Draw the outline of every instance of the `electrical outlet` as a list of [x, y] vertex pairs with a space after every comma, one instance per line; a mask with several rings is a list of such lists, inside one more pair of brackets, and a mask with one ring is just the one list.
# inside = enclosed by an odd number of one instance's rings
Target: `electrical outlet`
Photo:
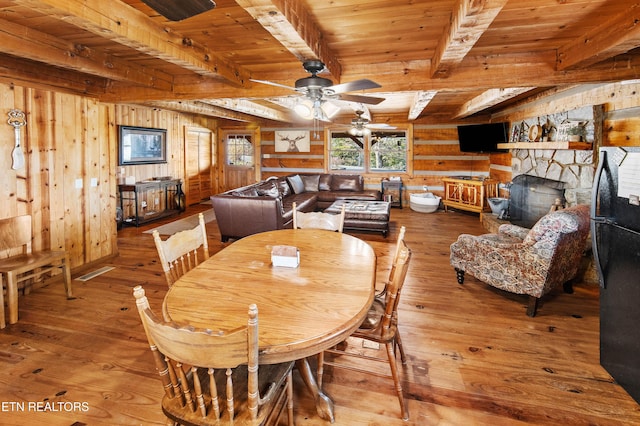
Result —
[[154, 201], [154, 205], [158, 205], [159, 203], [159, 198], [157, 197], [155, 197]]
[[141, 207], [144, 208], [148, 207], [147, 206], [147, 202], [146, 201], [142, 201], [141, 203]]

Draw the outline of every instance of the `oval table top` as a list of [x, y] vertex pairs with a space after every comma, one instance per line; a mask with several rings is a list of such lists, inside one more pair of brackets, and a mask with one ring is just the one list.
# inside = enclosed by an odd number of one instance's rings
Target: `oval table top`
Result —
[[[374, 297], [376, 272], [376, 256], [370, 244], [348, 234], [312, 229], [285, 229], [250, 235], [234, 242], [199, 265], [176, 281], [165, 296], [163, 310], [166, 320], [214, 330], [229, 330], [246, 325], [248, 306], [254, 302], [258, 308], [260, 363], [274, 363], [295, 360], [314, 355], [346, 339], [363, 321]], [[274, 245], [288, 245], [298, 247], [300, 254], [300, 263], [298, 268], [274, 267], [271, 263], [271, 250]]]

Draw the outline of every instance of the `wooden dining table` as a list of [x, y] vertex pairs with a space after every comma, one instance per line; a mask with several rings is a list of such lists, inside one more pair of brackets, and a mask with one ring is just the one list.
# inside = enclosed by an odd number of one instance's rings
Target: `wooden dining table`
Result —
[[[246, 313], [250, 304], [256, 304], [259, 312], [259, 349], [260, 363], [267, 364], [296, 360], [299, 371], [309, 390], [313, 393], [318, 413], [325, 420], [334, 421], [333, 402], [319, 388], [307, 359], [343, 341], [362, 323], [374, 298], [376, 270], [376, 255], [371, 246], [364, 241], [348, 234], [314, 229], [285, 229], [250, 235], [234, 242], [199, 265], [176, 281], [166, 294], [163, 304], [163, 313], [166, 320], [214, 330], [231, 330], [246, 325]], [[299, 267], [272, 266], [271, 258], [272, 248], [277, 245], [297, 246], [300, 256]]]

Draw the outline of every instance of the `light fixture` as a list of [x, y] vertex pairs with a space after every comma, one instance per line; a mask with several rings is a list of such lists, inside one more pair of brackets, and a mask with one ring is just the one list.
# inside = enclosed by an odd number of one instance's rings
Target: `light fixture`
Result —
[[333, 103], [324, 101], [320, 107], [326, 116], [326, 117], [330, 119], [334, 117], [340, 110], [340, 107]]
[[369, 124], [369, 120], [363, 117], [363, 111], [361, 110], [356, 111], [357, 118], [351, 121], [351, 126], [349, 133], [354, 136], [367, 136], [371, 135], [371, 130], [366, 126]]
[[314, 119], [322, 121], [328, 121], [340, 111], [340, 107], [332, 103], [317, 99], [303, 98], [294, 105], [294, 111], [302, 118], [310, 120], [310, 119]]
[[294, 111], [302, 118], [306, 119], [310, 119], [314, 118], [314, 102], [311, 100], [306, 98], [297, 102], [294, 107]]
[[367, 136], [371, 135], [371, 131], [369, 128], [362, 126], [363, 127], [358, 126], [354, 126], [349, 129], [349, 134], [353, 135], [354, 136]]

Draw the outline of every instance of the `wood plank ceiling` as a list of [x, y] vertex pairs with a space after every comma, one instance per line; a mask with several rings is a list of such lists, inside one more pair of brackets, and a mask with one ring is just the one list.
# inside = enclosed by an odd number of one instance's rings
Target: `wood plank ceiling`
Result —
[[[382, 87], [352, 94], [384, 97], [385, 102], [367, 107], [373, 116], [394, 116], [401, 120], [421, 122], [449, 122], [462, 119], [485, 120], [502, 107], [526, 97], [586, 85], [640, 78], [640, 2], [629, 0], [337, 0], [323, 2], [307, 0], [216, 0], [216, 8], [178, 22], [168, 21], [140, 0], [0, 0], [0, 81], [87, 95], [109, 102], [136, 103], [209, 115], [236, 121], [265, 123], [297, 121], [291, 110], [282, 106], [301, 95], [284, 87], [253, 82], [253, 78], [292, 87], [297, 79], [309, 76], [300, 65], [304, 60], [319, 59], [327, 65], [322, 75], [337, 84], [367, 78], [379, 83]], [[341, 104], [341, 116], [352, 118], [359, 104]]]

